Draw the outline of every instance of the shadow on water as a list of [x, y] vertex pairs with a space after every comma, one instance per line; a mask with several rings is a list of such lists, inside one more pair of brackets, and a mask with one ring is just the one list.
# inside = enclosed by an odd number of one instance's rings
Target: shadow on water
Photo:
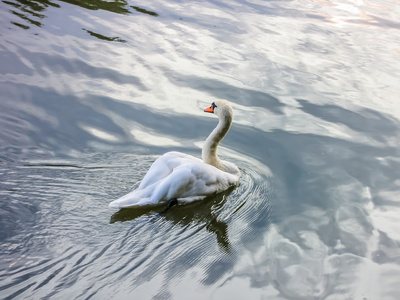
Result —
[[102, 40], [109, 41], [114, 41], [118, 42], [125, 43], [128, 41], [122, 39], [118, 37], [108, 37], [94, 32], [83, 28], [83, 30], [90, 34], [90, 35]]
[[225, 222], [220, 220], [220, 213], [229, 196], [236, 187], [232, 187], [226, 191], [216, 195], [208, 197], [201, 201], [196, 201], [191, 203], [176, 205], [164, 212], [166, 204], [158, 204], [153, 206], [149, 206], [133, 208], [124, 208], [113, 214], [110, 219], [110, 223], [131, 221], [146, 215], [150, 215], [156, 218], [163, 218], [167, 221], [175, 225], [185, 227], [189, 225], [195, 225], [201, 228], [204, 226], [208, 232], [215, 234], [218, 244], [222, 250], [229, 252], [231, 247], [228, 237], [228, 224]]
[[[100, 79], [104, 79], [119, 84], [128, 84], [133, 85], [141, 91], [148, 91], [148, 88], [144, 84], [140, 77], [131, 74], [129, 75], [123, 74], [110, 68], [102, 67], [96, 67], [83, 60], [77, 59], [70, 59], [66, 60], [66, 58], [61, 56], [42, 53], [33, 53], [21, 48], [20, 53], [32, 63], [32, 68], [39, 74], [44, 76], [48, 75], [46, 70], [46, 66], [41, 63], [45, 61], [52, 66], [52, 70], [68, 74], [78, 74], [87, 76], [93, 80]], [[17, 57], [13, 57], [13, 59], [18, 59]]]
[[111, 1], [93, 0], [85, 0], [81, 1], [77, 0], [62, 0], [60, 1], [64, 2], [78, 6], [79, 6], [86, 9], [93, 10], [102, 10], [111, 12], [119, 14], [126, 14], [130, 13], [130, 11], [127, 7], [127, 2], [124, 0]]
[[297, 100], [301, 105], [300, 109], [307, 113], [316, 117], [335, 124], [342, 124], [355, 131], [357, 131], [374, 139], [380, 142], [385, 142], [385, 137], [392, 137], [394, 133], [398, 132], [399, 126], [395, 120], [376, 111], [371, 109], [363, 108], [356, 112], [332, 104], [324, 105], [317, 105], [302, 99]]
[[[8, 83], [7, 88], [8, 93], [3, 95], [5, 100], [0, 105], [4, 113], [0, 113], [5, 117], [0, 119], [0, 125], [5, 129], [0, 132], [0, 137], [8, 147], [20, 148], [34, 140], [35, 145], [52, 152], [65, 153], [72, 151], [84, 151], [91, 148], [91, 144], [95, 142], [106, 147], [118, 145], [131, 148], [135, 147], [136, 153], [143, 146], [147, 148], [151, 147], [155, 150], [157, 146], [146, 144], [132, 135], [130, 131], [136, 126], [140, 125], [140, 130], [146, 129], [161, 136], [172, 136], [178, 141], [187, 142], [193, 147], [192, 140], [204, 140], [215, 126], [217, 121], [209, 122], [204, 122], [205, 117], [187, 116], [183, 114], [171, 115], [165, 112], [161, 113], [150, 109], [142, 104], [118, 102], [113, 99], [99, 96], [89, 96], [83, 99], [33, 87]], [[20, 99], [19, 105], [15, 107], [14, 98]], [[8, 116], [19, 116], [18, 121]], [[118, 119], [112, 118], [113, 114], [119, 115]], [[41, 112], [46, 112], [44, 118]], [[200, 133], [199, 128], [203, 128]]]
[[175, 73], [170, 70], [165, 70], [165, 73], [169, 79], [174, 85], [187, 87], [207, 93], [216, 98], [225, 99], [238, 104], [247, 106], [264, 108], [276, 114], [282, 115], [284, 104], [282, 103], [276, 98], [264, 92], [254, 90], [245, 88], [239, 88], [229, 84], [219, 81], [219, 80], [186, 75]]
[[145, 9], [137, 6], [129, 6], [137, 12], [150, 15], [153, 16], [158, 16], [158, 13], [151, 11]]
[[[43, 25], [41, 21], [43, 19], [47, 16], [43, 14], [49, 6], [60, 8], [60, 5], [51, 1], [43, 0], [34, 1], [28, 0], [2, 0], [2, 2], [12, 7], [11, 13], [17, 16], [31, 25], [36, 25], [34, 26], [40, 27]], [[13, 24], [21, 28], [29, 30], [30, 26], [16, 22], [10, 22]]]
[[[61, 7], [57, 2], [48, 0], [2, 0], [2, 2], [12, 7], [11, 13], [18, 17], [28, 24], [22, 24], [18, 22], [11, 21], [12, 24], [23, 29], [30, 29], [30, 25], [33, 25], [37, 27], [42, 27], [43, 25], [42, 19], [46, 18], [45, 12], [48, 7], [60, 8]], [[129, 6], [127, 2], [123, 0], [119, 1], [86, 0], [82, 1], [74, 0], [61, 0], [59, 1], [64, 2], [81, 7], [85, 9], [94, 10], [101, 10], [119, 14], [128, 14], [139, 13], [157, 17], [158, 13], [136, 6]], [[99, 34], [92, 34], [88, 31], [89, 34], [103, 40], [109, 41], [113, 41], [115, 40], [110, 40]]]
[[[97, 142], [105, 145], [122, 145], [140, 147], [141, 141], [136, 139], [131, 135], [130, 130], [134, 124], [140, 124], [162, 134], [168, 134], [172, 133], [183, 138], [192, 137], [201, 122], [201, 118], [178, 116], [174, 116], [174, 122], [171, 122], [171, 116], [150, 111], [146, 106], [140, 104], [117, 102], [113, 99], [102, 97], [89, 97], [85, 100], [70, 96], [66, 96], [32, 87], [16, 85], [12, 89], [12, 84], [8, 84], [8, 94], [4, 95], [5, 101], [0, 105], [6, 113], [0, 113], [5, 116], [0, 121], [4, 129], [0, 134], [1, 138], [7, 146], [19, 148], [30, 140], [34, 140], [35, 144], [51, 151], [58, 149], [84, 151], [89, 147], [91, 142]], [[91, 134], [91, 127], [112, 136], [112, 140], [103, 139], [101, 134]], [[20, 97], [21, 93], [25, 93], [18, 106], [13, 105], [14, 99]], [[111, 117], [112, 112], [117, 113], [122, 119], [116, 120]], [[40, 111], [46, 111], [46, 118], [40, 116]], [[21, 116], [17, 121], [8, 116]], [[40, 110], [29, 109], [34, 106]], [[209, 134], [205, 130], [204, 135]]]

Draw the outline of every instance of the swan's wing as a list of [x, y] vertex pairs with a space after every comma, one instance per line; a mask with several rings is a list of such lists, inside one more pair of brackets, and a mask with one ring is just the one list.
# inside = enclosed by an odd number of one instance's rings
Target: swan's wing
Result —
[[175, 198], [181, 201], [192, 201], [202, 199], [209, 195], [221, 192], [233, 185], [239, 180], [239, 175], [234, 175], [220, 170], [210, 165], [206, 164], [201, 160], [189, 155], [177, 152], [171, 152], [162, 156], [155, 161], [144, 178], [138, 189], [110, 203], [110, 206], [119, 208], [133, 206], [153, 204], [163, 201], [167, 201]]
[[165, 178], [171, 174], [175, 168], [179, 167], [178, 166], [193, 162], [202, 162], [201, 160], [190, 155], [178, 152], [168, 152], [160, 157], [153, 163], [145, 176], [141, 182], [139, 189], [144, 189], [149, 186]]
[[203, 163], [202, 161], [196, 162], [197, 161], [180, 165], [176, 168], [174, 168], [170, 175], [160, 182], [152, 194], [150, 199], [152, 203], [156, 203], [160, 201], [165, 201], [176, 198], [185, 201], [185, 199], [195, 200], [204, 198], [208, 195], [221, 192], [238, 182], [238, 177], [220, 170], [210, 165]]
[[109, 205], [110, 207], [121, 208], [125, 207], [138, 206], [150, 204], [153, 203], [150, 201], [151, 191], [151, 186], [148, 187], [150, 188], [144, 189], [136, 189], [133, 191], [123, 196], [116, 200], [112, 201]]

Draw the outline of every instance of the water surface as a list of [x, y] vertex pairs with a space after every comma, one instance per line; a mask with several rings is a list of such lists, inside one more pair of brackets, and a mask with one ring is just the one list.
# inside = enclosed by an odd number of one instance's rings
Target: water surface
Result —
[[[398, 299], [400, 274], [400, 212], [398, 195], [400, 190], [400, 108], [398, 104], [400, 69], [400, 6], [394, 1], [345, 2], [341, 1], [168, 1], [137, 2], [127, 1], [42, 1], [1, 0], [0, 6], [0, 294], [2, 299], [188, 299], [261, 299]], [[163, 205], [118, 211], [108, 207], [108, 203], [137, 187], [152, 162], [163, 153], [174, 150], [200, 156], [202, 143], [217, 122], [217, 118], [201, 111], [217, 98], [229, 99], [235, 112], [234, 123], [219, 150], [221, 157], [237, 164], [244, 174], [238, 186], [204, 201], [174, 207], [165, 213]]]

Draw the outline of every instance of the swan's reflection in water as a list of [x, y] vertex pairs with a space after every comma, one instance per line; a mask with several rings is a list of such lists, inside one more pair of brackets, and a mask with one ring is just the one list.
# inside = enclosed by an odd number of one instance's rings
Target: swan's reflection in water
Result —
[[151, 216], [156, 219], [163, 218], [167, 221], [179, 226], [184, 227], [188, 225], [197, 225], [200, 230], [203, 226], [208, 232], [215, 234], [219, 246], [222, 251], [230, 252], [231, 248], [228, 236], [228, 223], [220, 219], [220, 215], [229, 196], [234, 190], [237, 187], [232, 187], [221, 193], [206, 198], [206, 199], [186, 204], [176, 205], [165, 211], [166, 203], [139, 207], [124, 208], [113, 214], [110, 219], [110, 223], [131, 221], [139, 218], [143, 216]]

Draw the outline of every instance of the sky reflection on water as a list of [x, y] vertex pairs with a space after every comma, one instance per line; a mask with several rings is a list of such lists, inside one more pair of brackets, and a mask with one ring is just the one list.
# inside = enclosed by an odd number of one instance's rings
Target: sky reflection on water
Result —
[[[400, 129], [399, 83], [400, 6], [394, 2], [293, 1], [187, 2], [153, 2], [144, 4], [130, 1], [35, 1], [3, 0], [0, 4], [0, 201], [0, 293], [5, 299], [46, 298], [95, 298], [186, 299], [189, 290], [193, 299], [398, 299], [400, 275], [399, 160]], [[108, 209], [108, 203], [134, 188], [157, 156], [167, 151], [176, 150], [199, 156], [203, 141], [216, 124], [217, 119], [201, 111], [217, 98], [231, 100], [235, 114], [234, 125], [220, 146], [220, 155], [238, 164], [244, 175], [238, 187], [204, 202], [174, 207], [164, 215], [162, 207], [115, 211]]]

